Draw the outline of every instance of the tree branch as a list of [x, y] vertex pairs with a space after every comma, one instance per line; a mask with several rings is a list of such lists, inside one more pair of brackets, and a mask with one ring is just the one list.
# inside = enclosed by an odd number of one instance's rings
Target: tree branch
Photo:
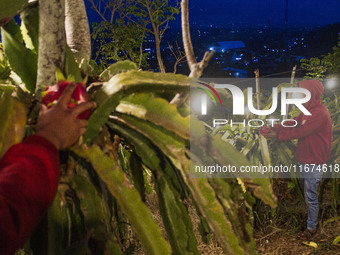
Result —
[[[215, 51], [205, 52], [204, 56], [201, 62], [197, 63], [192, 44], [190, 35], [189, 18], [188, 0], [182, 0], [181, 3], [182, 32], [183, 42], [185, 52], [189, 67], [191, 72], [189, 77], [198, 78], [201, 76], [204, 69], [208, 64], [212, 57]], [[177, 93], [171, 101], [171, 105], [172, 103], [178, 107], [187, 101], [189, 97], [187, 94], [183, 94]]]
[[158, 25], [161, 26], [165, 23], [170, 21], [171, 17], [169, 17], [163, 21]]
[[196, 64], [197, 63], [194, 52], [191, 40], [190, 34], [189, 19], [188, 0], [182, 0], [181, 5], [182, 30], [183, 44], [187, 59], [190, 70], [192, 71], [192, 66]]
[[183, 43], [189, 67], [191, 72], [189, 76], [190, 77], [198, 78], [201, 76], [204, 69], [207, 66], [215, 51], [207, 52], [205, 53], [203, 58], [201, 62], [197, 63], [194, 52], [193, 47], [191, 40], [190, 34], [189, 19], [188, 0], [182, 0], [181, 4], [181, 8], [182, 12], [181, 11], [182, 23], [182, 31]]
[[92, 5], [92, 7], [100, 16], [104, 21], [108, 21], [102, 13], [101, 14], [100, 7], [100, 0], [99, 1], [99, 7], [98, 9], [93, 0], [89, 0], [89, 1]]
[[150, 8], [148, 0], [146, 2], [147, 5], [146, 6], [150, 19], [150, 21], [152, 25], [154, 32], [155, 36], [158, 36], [159, 32], [157, 28], [156, 29], [156, 25], [152, 16], [151, 8]]
[[165, 32], [168, 28], [169, 22], [169, 20], [168, 20], [164, 28], [160, 30], [160, 34], [159, 32], [160, 36], [160, 40], [162, 38]]
[[123, 0], [120, 0], [116, 2], [115, 6], [113, 5], [112, 4], [112, 9], [109, 8], [111, 12], [111, 16], [110, 21], [111, 25], [113, 22], [114, 16], [116, 12], [119, 8], [121, 8]]
[[149, 33], [154, 34], [154, 31], [150, 30], [152, 29], [147, 28], [144, 26], [140, 24], [134, 20], [127, 16], [126, 18], [137, 25], [144, 29]]

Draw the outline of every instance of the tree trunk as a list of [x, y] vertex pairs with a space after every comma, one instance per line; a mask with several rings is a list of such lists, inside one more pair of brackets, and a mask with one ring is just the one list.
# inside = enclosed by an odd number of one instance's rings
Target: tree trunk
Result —
[[66, 45], [64, 21], [65, 5], [64, 0], [45, 0], [39, 2], [39, 39], [38, 62], [37, 82], [36, 91], [39, 99], [39, 92], [44, 88], [42, 87], [51, 85], [55, 83], [55, 74], [57, 66], [63, 71], [65, 59], [65, 45]]
[[161, 73], [165, 73], [166, 72], [164, 64], [162, 59], [160, 46], [161, 40], [160, 42], [159, 34], [157, 33], [155, 33], [156, 52], [157, 56], [158, 63]]
[[[193, 48], [192, 42], [191, 41], [189, 21], [189, 15], [188, 0], [181, 0], [181, 14], [182, 36], [185, 53], [189, 67], [190, 71], [191, 71], [189, 77], [196, 78], [200, 78], [202, 74], [205, 67], [207, 66], [215, 51], [205, 52], [204, 56], [201, 62], [197, 63]], [[188, 96], [183, 94], [177, 93], [171, 101], [171, 105], [172, 103], [178, 107], [188, 100]]]
[[91, 41], [89, 25], [84, 2], [83, 0], [65, 0], [65, 23], [66, 37], [67, 43], [71, 50], [74, 54], [75, 60], [80, 64], [84, 58], [85, 63], [89, 62], [91, 55]]
[[185, 50], [187, 61], [190, 69], [192, 72], [191, 68], [197, 63], [194, 52], [190, 34], [189, 15], [188, 4], [188, 0], [182, 0], [181, 5], [181, 15], [182, 23], [181, 21], [182, 31], [183, 45]]
[[188, 0], [182, 0], [181, 4], [182, 32], [183, 42], [184, 48], [188, 63], [191, 72], [189, 76], [189, 77], [198, 78], [201, 76], [204, 69], [207, 66], [215, 51], [207, 52], [205, 52], [204, 56], [201, 62], [197, 63], [192, 44], [190, 35], [189, 16]]

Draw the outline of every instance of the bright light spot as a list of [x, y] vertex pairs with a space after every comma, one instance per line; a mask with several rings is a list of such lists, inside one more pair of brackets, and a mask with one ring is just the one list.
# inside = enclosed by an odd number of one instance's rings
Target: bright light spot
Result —
[[336, 83], [336, 79], [331, 79], [327, 81], [326, 85], [328, 89], [334, 89], [335, 88], [337, 84]]
[[202, 94], [201, 97], [201, 113], [202, 115], [206, 115], [207, 113], [207, 96], [204, 94]]
[[210, 47], [209, 50], [212, 51], [213, 49], [213, 47]]
[[207, 115], [208, 112], [211, 107], [214, 107], [214, 103], [206, 93], [202, 91], [196, 91], [196, 90], [190, 92], [190, 105], [191, 113], [198, 116], [205, 115]]

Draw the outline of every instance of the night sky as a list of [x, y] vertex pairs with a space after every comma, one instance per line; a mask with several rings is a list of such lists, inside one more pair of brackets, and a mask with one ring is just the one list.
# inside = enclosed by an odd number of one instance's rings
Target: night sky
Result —
[[[196, 20], [200, 19], [205, 22], [212, 22], [221, 23], [225, 22], [246, 23], [267, 24], [270, 17], [272, 24], [284, 24], [285, 16], [286, 0], [215, 0], [211, 1], [205, 0], [195, 0], [190, 2], [191, 8], [191, 16], [192, 20]], [[312, 25], [325, 25], [340, 22], [340, 0], [289, 0], [288, 7], [288, 23], [292, 25], [295, 24], [299, 25], [303, 24]]]
[[[279, 24], [284, 24], [286, 0], [189, 0], [190, 10], [190, 22], [205, 23], [205, 24], [218, 25], [228, 23], [267, 24], [270, 17], [272, 25]], [[289, 0], [289, 10], [288, 23], [291, 25], [303, 25], [322, 26], [334, 23], [340, 22], [340, 0]], [[88, 7], [90, 6], [87, 0], [85, 0], [87, 7], [90, 22], [98, 20], [97, 15]], [[178, 14], [176, 23], [180, 20], [180, 16]]]

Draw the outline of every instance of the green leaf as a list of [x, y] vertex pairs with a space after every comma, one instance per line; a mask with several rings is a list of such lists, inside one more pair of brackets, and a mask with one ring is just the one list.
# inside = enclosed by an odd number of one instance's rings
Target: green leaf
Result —
[[58, 192], [57, 192], [55, 197], [48, 211], [48, 216], [47, 214], [48, 222], [48, 247], [49, 255], [54, 255], [63, 254], [63, 240], [65, 232], [65, 230], [67, 227], [68, 221], [67, 223], [66, 209], [67, 211], [66, 206], [61, 204], [60, 196]]
[[[181, 172], [183, 178], [190, 189], [192, 194], [197, 202], [201, 211], [206, 217], [209, 224], [219, 238], [219, 241], [223, 247], [225, 252], [232, 254], [244, 254], [244, 251], [239, 247], [237, 238], [233, 232], [231, 224], [225, 216], [223, 208], [215, 198], [215, 193], [206, 179], [190, 178], [189, 161], [185, 156], [185, 147], [182, 139], [176, 138], [176, 135], [169, 135], [167, 130], [154, 126], [150, 123], [133, 117], [117, 114], [117, 118], [111, 119], [120, 125], [124, 125], [137, 131], [148, 139], [161, 150], [164, 155], [172, 160], [172, 162]], [[127, 128], [121, 128], [126, 132]]]
[[190, 117], [182, 117], [178, 111], [175, 105], [170, 104], [167, 100], [153, 96], [151, 93], [143, 93], [139, 94], [132, 94], [127, 97], [122, 99], [116, 110], [119, 112], [127, 114], [132, 115], [138, 118], [149, 121], [166, 129], [180, 136], [185, 139], [190, 139]]
[[[160, 177], [155, 180], [163, 219], [168, 235], [172, 247], [173, 253], [180, 254], [198, 254], [196, 247], [196, 240], [192, 230], [192, 226], [190, 218], [187, 214], [187, 210], [184, 205], [180, 202], [180, 197], [176, 190], [182, 190], [178, 183], [176, 175], [177, 170], [173, 169], [167, 160], [164, 161], [164, 157], [159, 150], [152, 145], [146, 136], [145, 130], [149, 130], [147, 126], [143, 128], [139, 124], [140, 129], [134, 128], [125, 124], [129, 121], [122, 123], [115, 121], [108, 124], [108, 125], [123, 136], [133, 145], [136, 152], [146, 165], [156, 172], [155, 175]], [[161, 135], [160, 139], [165, 140], [160, 131], [155, 130], [155, 136]], [[138, 120], [139, 122], [147, 123], [146, 121]], [[176, 184], [176, 189], [171, 187]], [[170, 178], [170, 183], [166, 178]], [[137, 118], [129, 117], [135, 120]], [[172, 139], [169, 135], [167, 138]], [[142, 133], [136, 132], [137, 130]], [[163, 172], [160, 175], [159, 172]]]
[[5, 22], [9, 20], [13, 17], [28, 4], [28, 0], [16, 0], [6, 1], [4, 0], [0, 2], [0, 26], [2, 26]]
[[26, 119], [27, 110], [23, 104], [16, 99], [12, 97], [10, 92], [5, 92], [1, 95], [0, 104], [0, 117], [1, 115], [0, 122], [0, 159], [6, 151], [13, 145], [22, 141], [25, 133]]
[[126, 61], [120, 61], [111, 65], [100, 74], [100, 78], [104, 81], [109, 81], [114, 75], [125, 72], [134, 70], [138, 70], [137, 66], [135, 63], [128, 60], [124, 60]]
[[27, 48], [35, 51], [36, 52], [38, 51], [38, 47], [39, 27], [39, 10], [38, 5], [36, 2], [35, 4], [27, 6], [20, 14], [21, 22], [21, 29], [23, 37], [24, 40]]
[[249, 138], [247, 145], [242, 148], [241, 153], [244, 153], [242, 154], [247, 155], [252, 149], [255, 145], [256, 143], [254, 140], [250, 139]]
[[337, 245], [340, 241], [340, 236], [338, 236], [333, 240], [332, 244], [334, 245]]
[[88, 144], [92, 142], [99, 132], [101, 128], [107, 121], [109, 116], [115, 109], [120, 102], [121, 98], [125, 97], [135, 92], [159, 92], [163, 91], [182, 92], [189, 91], [190, 79], [183, 75], [166, 74], [138, 71], [130, 71], [125, 73], [117, 74], [99, 90], [95, 98], [98, 106], [96, 110], [89, 119], [89, 122], [86, 133], [84, 135], [84, 142]]
[[[208, 147], [210, 152], [205, 154], [209, 155], [213, 155], [214, 160], [216, 160], [220, 165], [225, 166], [231, 165], [232, 166], [236, 166], [238, 170], [242, 166], [250, 166], [252, 165], [243, 154], [238, 151], [230, 144], [223, 141], [218, 135], [210, 136], [205, 132], [204, 128], [203, 123], [199, 121], [195, 118], [191, 116], [191, 147], [197, 146], [200, 150], [205, 151]], [[242, 179], [246, 186], [250, 187], [254, 195], [259, 198], [264, 202], [272, 207], [276, 207], [276, 197], [273, 192], [269, 177], [268, 176], [256, 173], [252, 173], [254, 177], [253, 179], [248, 179], [249, 176], [242, 173], [237, 173], [237, 177], [247, 179]]]
[[148, 254], [157, 255], [162, 254], [166, 255], [171, 254], [169, 245], [162, 236], [159, 228], [152, 218], [150, 211], [141, 200], [138, 191], [130, 185], [125, 184], [128, 180], [122, 171], [113, 159], [107, 156], [96, 145], [90, 148], [82, 147], [75, 147], [71, 149], [80, 156], [85, 158], [92, 164], [98, 175], [105, 183], [111, 193], [116, 199], [119, 205], [128, 218], [131, 224], [135, 230], [145, 249]]
[[[245, 249], [247, 254], [256, 254], [256, 243], [253, 237], [253, 227], [250, 222], [250, 216], [246, 215], [252, 215], [252, 212], [247, 212], [252, 209], [249, 205], [247, 208], [244, 199], [244, 195], [243, 187], [241, 188], [233, 179], [211, 178], [209, 182], [215, 191], [218, 199], [223, 207], [230, 222], [232, 222], [233, 228], [235, 234], [238, 238], [240, 245]], [[248, 197], [251, 198], [251, 194], [248, 193]]]
[[186, 155], [185, 140], [179, 137], [165, 129], [150, 122], [138, 119], [134, 117], [120, 114], [116, 113], [117, 121], [123, 123], [127, 126], [138, 132], [144, 136], [148, 139], [165, 155], [170, 159], [172, 163], [179, 169], [188, 167], [189, 161]]
[[122, 136], [126, 138], [134, 147], [136, 151], [137, 154], [143, 162], [147, 167], [153, 170], [158, 170], [156, 169], [160, 168], [161, 161], [157, 154], [157, 151], [154, 149], [152, 144], [144, 137], [140, 135], [137, 131], [133, 130], [126, 125], [122, 125], [121, 123], [109, 122], [107, 125], [116, 132], [117, 132]]
[[171, 184], [164, 175], [157, 175], [155, 183], [159, 204], [160, 210], [163, 220], [170, 242], [172, 249], [173, 254], [199, 254], [197, 247], [197, 242], [193, 231], [193, 227], [186, 206], [180, 201], [180, 197], [177, 191], [173, 188]]
[[9, 92], [13, 92], [15, 90], [16, 86], [12, 85], [4, 85], [0, 84], [0, 92], [7, 92], [5, 91]]
[[209, 244], [211, 239], [211, 231], [208, 224], [206, 219], [204, 217], [200, 216], [200, 218], [199, 231], [202, 238], [202, 240], [205, 244]]
[[68, 79], [64, 76], [64, 75], [62, 71], [57, 67], [56, 68], [56, 72], [55, 77], [56, 75], [56, 81], [63, 81]]
[[260, 147], [263, 163], [265, 165], [271, 165], [271, 159], [268, 144], [267, 139], [262, 135], [259, 136], [259, 141]]
[[214, 233], [219, 243], [222, 247], [225, 254], [245, 254], [244, 250], [240, 247], [238, 239], [233, 230], [230, 222], [225, 215], [224, 209], [223, 208], [216, 198], [216, 194], [212, 187], [209, 184], [207, 178], [190, 178], [189, 181], [189, 185], [193, 196], [203, 215], [206, 219], [210, 227]]
[[313, 242], [303, 241], [302, 243], [305, 245], [310, 246], [314, 248], [317, 248], [318, 247], [317, 243]]
[[0, 45], [0, 82], [2, 82], [6, 83], [10, 79], [11, 69], [9, 65], [8, 60], [4, 53], [3, 48], [1, 42]]
[[18, 74], [25, 85], [26, 89], [32, 93], [35, 91], [37, 71], [37, 55], [32, 51], [28, 49], [24, 46], [19, 26], [12, 20], [1, 29], [1, 35], [3, 43], [4, 50], [13, 71]]
[[129, 160], [129, 164], [133, 182], [134, 185], [138, 191], [140, 195], [142, 200], [145, 202], [145, 189], [144, 176], [143, 174], [144, 170], [142, 166], [141, 162], [135, 153], [132, 153], [130, 156]]
[[93, 184], [88, 180], [82, 176], [78, 174], [79, 175], [74, 175], [72, 179], [74, 187], [73, 188], [79, 201], [80, 209], [83, 216], [86, 229], [93, 232], [93, 238], [105, 241], [106, 240], [105, 236], [107, 232], [107, 229], [105, 229], [104, 218], [105, 218], [102, 207], [102, 200]]
[[80, 82], [84, 79], [82, 79], [80, 69], [78, 64], [75, 60], [73, 53], [68, 45], [66, 45], [66, 51], [65, 68], [65, 72], [68, 80], [73, 79], [74, 79], [75, 82]]
[[167, 175], [171, 178], [173, 186], [183, 194], [187, 193], [182, 186], [182, 180], [177, 176], [177, 172], [173, 171], [166, 171], [169, 169], [163, 167], [163, 158], [162, 153], [146, 136], [134, 129], [129, 126], [124, 122], [117, 120], [111, 120], [107, 125], [116, 132], [117, 132], [126, 139], [127, 139], [129, 143], [133, 146], [137, 154], [145, 165], [150, 169], [154, 171], [159, 171]]

